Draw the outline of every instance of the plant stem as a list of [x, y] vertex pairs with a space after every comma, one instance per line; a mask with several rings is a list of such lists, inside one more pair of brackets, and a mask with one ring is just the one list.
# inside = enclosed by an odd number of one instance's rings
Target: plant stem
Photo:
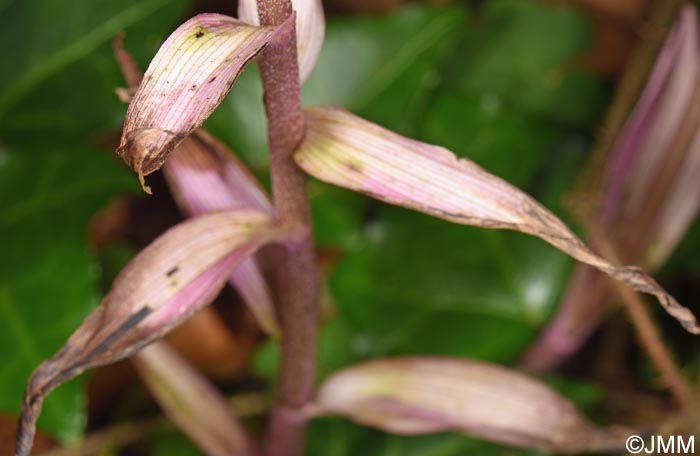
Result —
[[[311, 233], [311, 218], [305, 175], [294, 163], [292, 154], [304, 136], [304, 119], [300, 103], [300, 88], [294, 19], [262, 52], [259, 64], [263, 81], [265, 106], [268, 123], [273, 199], [278, 216], [284, 221], [308, 227], [306, 238], [294, 246], [283, 250], [277, 270], [278, 290], [278, 310], [282, 325], [281, 358], [278, 395], [271, 412], [264, 449], [265, 454], [273, 456], [297, 456], [302, 454], [307, 420], [300, 409], [312, 398], [315, 376], [319, 290], [319, 273]], [[257, 0], [261, 25], [281, 25], [293, 12], [290, 0]]]
[[[690, 385], [681, 373], [671, 353], [663, 341], [658, 329], [653, 321], [645, 304], [636, 292], [618, 281], [612, 280], [612, 284], [621, 300], [624, 308], [630, 317], [638, 333], [640, 343], [660, 372], [664, 382], [669, 389], [676, 403], [680, 406], [686, 408], [692, 403], [693, 393]], [[590, 226], [590, 237], [593, 243], [600, 252], [612, 261], [619, 262], [619, 256], [616, 251], [599, 226]]]

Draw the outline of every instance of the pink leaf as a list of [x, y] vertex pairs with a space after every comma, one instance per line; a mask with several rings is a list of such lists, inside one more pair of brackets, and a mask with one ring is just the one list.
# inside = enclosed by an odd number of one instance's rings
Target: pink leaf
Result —
[[18, 436], [18, 454], [28, 454], [43, 400], [53, 389], [90, 368], [115, 362], [128, 356], [165, 334], [214, 299], [237, 266], [263, 244], [286, 239], [290, 232], [288, 228], [279, 225], [267, 214], [255, 211], [230, 211], [206, 215], [188, 220], [168, 230], [134, 258], [114, 281], [112, 288], [99, 307], [91, 313], [55, 356], [44, 362], [32, 373], [24, 399], [21, 424]]
[[[163, 44], [146, 71], [143, 81], [136, 92], [128, 109], [120, 145], [117, 152], [132, 169], [137, 172], [145, 191], [150, 192], [143, 182], [144, 176], [160, 168], [170, 151], [207, 118], [222, 101], [246, 64], [272, 39], [279, 28], [251, 26], [232, 18], [217, 14], [200, 14], [181, 25]], [[279, 27], [289, 26], [290, 21]]]
[[459, 158], [446, 149], [406, 138], [360, 118], [340, 108], [328, 107], [314, 107], [306, 111], [306, 132], [304, 140], [294, 155], [298, 165], [310, 174], [323, 181], [364, 193], [392, 204], [406, 207], [457, 223], [483, 227], [511, 229], [539, 237], [580, 261], [596, 268], [639, 291], [654, 295], [668, 313], [677, 319], [689, 332], [700, 335], [700, 328], [693, 314], [679, 303], [649, 276], [637, 267], [614, 265], [594, 253], [554, 215], [526, 194], [499, 178], [490, 174], [471, 161]]
[[450, 431], [455, 431], [500, 443], [564, 453], [621, 450], [630, 432], [620, 429], [600, 429], [593, 426], [578, 412], [573, 404], [541, 382], [495, 364], [451, 358], [402, 357], [376, 360], [343, 369], [332, 375], [322, 383], [314, 403], [308, 410], [311, 415], [338, 415], [347, 417], [359, 423], [397, 434], [414, 435]]
[[[174, 150], [164, 168], [164, 174], [176, 201], [181, 210], [189, 216], [220, 210], [241, 208], [259, 210], [273, 215], [273, 209], [269, 198], [255, 177], [245, 166], [225, 145], [203, 130], [199, 129], [192, 135], [185, 138]], [[270, 335], [277, 337], [280, 332], [270, 291], [255, 258], [251, 256], [241, 262], [240, 266], [231, 274], [230, 283], [236, 288], [263, 329]], [[114, 42], [114, 51], [130, 90], [136, 90], [142, 80], [143, 76], [134, 58], [123, 47], [123, 35], [118, 35]]]
[[142, 379], [168, 417], [208, 455], [217, 456], [239, 455], [243, 456], [254, 454], [251, 443], [244, 429], [227, 400], [218, 392], [214, 386], [166, 343], [159, 341], [142, 350], [133, 357], [133, 361]]
[[[253, 175], [247, 169], [223, 144], [202, 130], [198, 130], [194, 134], [183, 141], [173, 152], [164, 166], [164, 173], [177, 202], [182, 211], [190, 216], [225, 209], [257, 209], [272, 214], [273, 210], [268, 197]], [[280, 331], [270, 291], [255, 258], [251, 257], [244, 260], [231, 276], [230, 282], [239, 292], [260, 325], [269, 335], [278, 336]]]

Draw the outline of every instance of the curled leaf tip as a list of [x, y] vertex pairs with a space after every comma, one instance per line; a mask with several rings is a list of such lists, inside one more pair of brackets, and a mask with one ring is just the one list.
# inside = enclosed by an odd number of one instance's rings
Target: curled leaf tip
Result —
[[117, 153], [134, 171], [145, 176], [161, 167], [172, 150], [186, 137], [202, 124], [223, 100], [246, 64], [261, 51], [280, 29], [290, 24], [286, 23], [276, 27], [264, 27], [252, 26], [233, 18], [217, 14], [199, 14], [181, 25], [163, 44], [154, 58], [141, 81], [136, 67], [123, 51], [120, 40], [115, 41], [115, 52], [131, 89], [138, 86], [127, 111], [122, 137]]
[[406, 138], [356, 116], [340, 108], [319, 106], [305, 110], [306, 130], [304, 139], [294, 155], [297, 164], [309, 174], [323, 181], [363, 193], [388, 203], [405, 207], [456, 223], [483, 227], [515, 230], [541, 238], [577, 260], [594, 267], [640, 292], [654, 295], [665, 310], [693, 334], [700, 334], [700, 326], [691, 311], [682, 306], [653, 279], [639, 268], [626, 266], [617, 266], [592, 251], [557, 217], [531, 197], [507, 182], [489, 173], [468, 159], [458, 157], [447, 149]]
[[159, 169], [166, 159], [168, 155], [182, 140], [182, 136], [168, 130], [157, 128], [140, 128], [127, 133], [125, 143], [117, 149], [117, 155], [121, 157], [133, 171], [137, 173], [142, 187], [146, 193], [151, 194], [150, 188], [145, 185], [144, 177]]
[[150, 186], [146, 185], [145, 181], [145, 177], [144, 174], [140, 171], [138, 171], [138, 176], [139, 182], [142, 188], [142, 189], [146, 194], [151, 195], [153, 194], [152, 190]]
[[624, 266], [612, 270], [608, 273], [615, 278], [630, 285], [634, 289], [649, 294], [654, 295], [659, 301], [664, 309], [677, 320], [678, 320], [685, 330], [693, 334], [700, 335], [700, 326], [694, 314], [687, 308], [681, 305], [674, 297], [667, 293], [656, 281], [652, 279], [640, 268], [636, 266]]

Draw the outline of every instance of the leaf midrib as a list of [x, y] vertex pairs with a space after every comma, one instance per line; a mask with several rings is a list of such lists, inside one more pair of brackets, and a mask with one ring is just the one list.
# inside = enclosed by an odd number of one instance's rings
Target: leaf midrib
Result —
[[169, 2], [169, 0], [151, 0], [136, 3], [130, 7], [113, 16], [87, 33], [83, 34], [81, 38], [68, 45], [28, 71], [23, 78], [6, 88], [0, 96], [0, 117], [4, 115], [10, 107], [40, 83], [66, 66], [92, 51], [120, 30], [148, 16]]
[[384, 77], [373, 79], [370, 83], [363, 85], [353, 99], [349, 109], [355, 111], [360, 111], [368, 105], [397, 80], [418, 57], [422, 53], [454, 30], [449, 24], [456, 21], [454, 17], [450, 12], [445, 12], [434, 19], [418, 33], [413, 35], [384, 66], [392, 70]]

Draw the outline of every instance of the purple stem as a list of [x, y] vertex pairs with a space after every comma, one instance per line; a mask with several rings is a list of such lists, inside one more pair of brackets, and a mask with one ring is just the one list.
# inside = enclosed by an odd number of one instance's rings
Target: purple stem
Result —
[[[277, 271], [277, 304], [282, 326], [281, 355], [278, 395], [270, 415], [264, 451], [267, 456], [300, 456], [303, 452], [307, 420], [301, 409], [312, 397], [315, 378], [319, 291], [320, 279], [312, 237], [310, 208], [306, 185], [306, 176], [294, 163], [292, 154], [304, 136], [304, 118], [300, 102], [300, 89], [295, 28], [293, 19], [263, 51], [259, 62], [264, 88], [264, 100], [268, 124], [273, 200], [277, 214], [281, 219], [307, 228], [305, 240], [281, 250]], [[290, 0], [257, 0], [261, 25], [280, 25], [294, 13]]]

